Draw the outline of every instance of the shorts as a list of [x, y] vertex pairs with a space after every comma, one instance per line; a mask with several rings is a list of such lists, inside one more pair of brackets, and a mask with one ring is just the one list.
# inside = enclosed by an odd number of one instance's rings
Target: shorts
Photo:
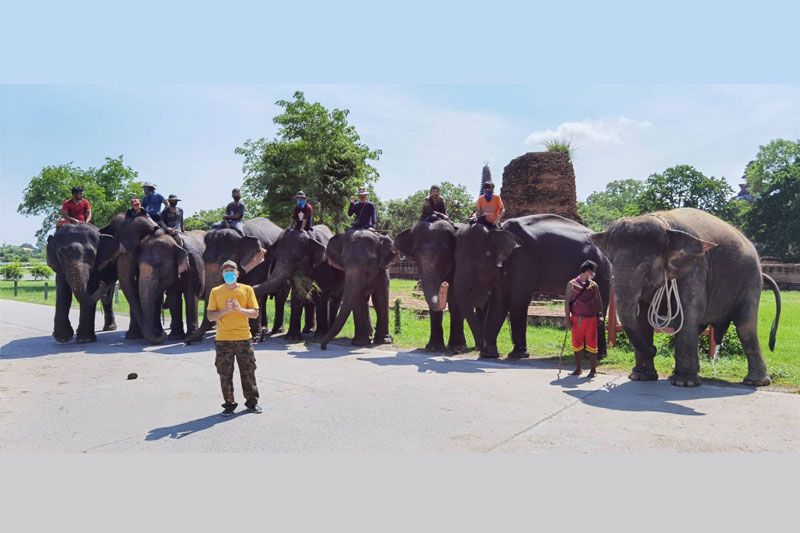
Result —
[[593, 316], [573, 316], [570, 318], [572, 325], [572, 343], [573, 351], [577, 352], [585, 349], [587, 352], [595, 354], [598, 352], [598, 330], [597, 317]]

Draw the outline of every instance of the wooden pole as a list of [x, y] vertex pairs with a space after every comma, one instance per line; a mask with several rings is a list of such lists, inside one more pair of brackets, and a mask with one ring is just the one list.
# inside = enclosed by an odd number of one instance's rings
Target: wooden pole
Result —
[[399, 298], [395, 300], [394, 305], [395, 324], [394, 331], [395, 334], [398, 335], [401, 333], [401, 322], [400, 307], [401, 301]]
[[17, 297], [18, 295], [18, 280], [14, 279], [16, 280], [13, 280], [14, 286], [14, 296]]
[[46, 302], [48, 300], [49, 286], [48, 282], [49, 281], [45, 280], [44, 285], [44, 298]]

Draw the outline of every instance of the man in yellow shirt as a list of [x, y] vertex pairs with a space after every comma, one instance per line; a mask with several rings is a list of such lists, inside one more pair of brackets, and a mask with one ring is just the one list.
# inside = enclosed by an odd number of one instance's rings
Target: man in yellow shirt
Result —
[[222, 269], [224, 284], [212, 289], [209, 297], [207, 310], [208, 320], [217, 322], [216, 347], [216, 358], [215, 363], [220, 377], [222, 392], [224, 400], [222, 416], [232, 416], [238, 404], [234, 400], [233, 376], [235, 359], [239, 367], [246, 407], [252, 412], [261, 413], [262, 409], [258, 404], [259, 395], [255, 377], [256, 363], [252, 345], [252, 337], [248, 320], [259, 317], [259, 308], [253, 287], [237, 283], [238, 267], [234, 261], [229, 260], [223, 263]]
[[478, 197], [476, 204], [476, 210], [471, 218], [471, 222], [477, 222], [488, 226], [490, 229], [495, 227], [503, 217], [505, 210], [502, 200], [499, 195], [494, 194], [494, 185], [491, 181], [484, 184], [484, 194]]

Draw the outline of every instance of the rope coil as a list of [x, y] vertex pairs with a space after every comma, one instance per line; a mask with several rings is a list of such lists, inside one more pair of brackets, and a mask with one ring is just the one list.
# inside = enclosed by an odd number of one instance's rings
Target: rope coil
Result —
[[[650, 304], [648, 312], [648, 321], [651, 326], [656, 329], [661, 329], [666, 328], [675, 320], [680, 318], [679, 326], [670, 334], [675, 335], [683, 328], [684, 315], [677, 284], [677, 279], [669, 280], [665, 270], [664, 277], [664, 285], [658, 288]], [[666, 314], [662, 315], [659, 311], [663, 300], [666, 296]], [[673, 295], [676, 303], [674, 313], [672, 303]]]

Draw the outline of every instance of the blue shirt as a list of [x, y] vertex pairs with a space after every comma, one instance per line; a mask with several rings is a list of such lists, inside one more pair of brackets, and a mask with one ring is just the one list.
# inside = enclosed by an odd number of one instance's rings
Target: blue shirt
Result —
[[141, 201], [143, 208], [151, 215], [159, 215], [164, 207], [164, 203], [165, 199], [161, 194], [156, 192], [148, 195], [144, 195]]
[[348, 210], [348, 215], [356, 215], [356, 218], [352, 226], [353, 229], [359, 229], [374, 228], [376, 224], [376, 213], [374, 204], [369, 201], [364, 202], [359, 202], [351, 203]]

